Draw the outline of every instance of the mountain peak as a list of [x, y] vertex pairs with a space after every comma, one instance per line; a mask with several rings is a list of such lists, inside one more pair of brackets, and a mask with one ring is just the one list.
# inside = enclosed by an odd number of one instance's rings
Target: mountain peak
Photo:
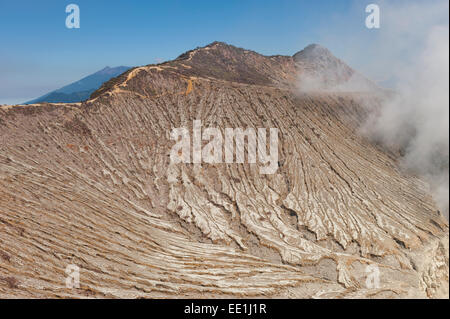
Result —
[[311, 44], [307, 46], [302, 50], [296, 53], [293, 57], [295, 61], [309, 60], [322, 59], [334, 59], [338, 60], [331, 52], [331, 51], [324, 47], [318, 44]]
[[203, 47], [199, 47], [181, 54], [178, 58], [173, 61], [167, 62], [166, 65], [176, 66], [179, 72], [185, 75], [214, 78], [227, 81], [263, 85], [270, 85], [288, 82], [285, 77], [294, 76], [295, 71], [293, 67], [289, 70], [283, 70], [290, 62], [292, 65], [292, 58], [287, 56], [269, 57], [265, 56], [253, 51], [241, 48], [219, 41], [215, 41]]
[[294, 61], [300, 74], [298, 83], [300, 91], [375, 91], [379, 89], [376, 85], [354, 70], [343, 61], [332, 54], [330, 50], [318, 44], [310, 44], [293, 56]]
[[117, 75], [122, 73], [129, 69], [129, 67], [123, 66], [114, 67], [112, 68], [108, 66], [106, 66], [106, 67], [95, 73], [93, 74], [104, 75], [110, 75], [117, 76]]
[[225, 42], [219, 41], [215, 41], [205, 46], [206, 47], [223, 46], [234, 47], [234, 46]]
[[[218, 41], [214, 41], [202, 47], [198, 47], [182, 54], [174, 60], [160, 63], [156, 68], [154, 64], [136, 68], [131, 73], [109, 81], [92, 94], [90, 98], [95, 98], [116, 88], [118, 84], [144, 96], [148, 95], [142, 84], [149, 81], [149, 74], [160, 73], [151, 86], [154, 92], [160, 85], [159, 77], [164, 73], [176, 74], [190, 78], [194, 77], [212, 79], [223, 81], [292, 89], [299, 87], [299, 83], [308, 90], [325, 90], [332, 91], [336, 90], [367, 91], [376, 86], [369, 81], [356, 76], [356, 82], [364, 83], [357, 88], [353, 83], [354, 71], [342, 61], [337, 58], [327, 49], [317, 44], [311, 44], [293, 56], [284, 56], [280, 55], [266, 56], [256, 52]], [[351, 85], [347, 85], [351, 79]]]
[[218, 41], [214, 41], [214, 42], [208, 44], [202, 47], [197, 47], [182, 54], [175, 59], [176, 60], [180, 60], [189, 59], [190, 56], [198, 52], [208, 51], [212, 49], [240, 49], [236, 47], [227, 43]]

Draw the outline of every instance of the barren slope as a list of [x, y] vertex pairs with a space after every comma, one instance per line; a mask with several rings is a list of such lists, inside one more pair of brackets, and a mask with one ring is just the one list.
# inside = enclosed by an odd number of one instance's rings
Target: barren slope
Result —
[[[394, 159], [357, 135], [355, 130], [366, 114], [359, 99], [375, 99], [374, 95], [337, 93], [298, 95], [294, 93], [296, 74], [303, 71], [291, 57], [267, 57], [220, 43], [188, 52], [175, 61], [135, 68], [105, 84], [87, 102], [79, 104], [46, 104], [0, 108], [0, 297], [202, 297], [225, 296], [293, 297], [448, 297], [448, 224], [438, 212], [422, 180], [401, 173]], [[171, 164], [168, 154], [174, 142], [169, 139], [171, 128], [191, 127], [194, 119], [201, 119], [204, 127], [245, 128], [275, 127], [279, 129], [279, 169], [274, 175], [261, 175], [254, 164], [219, 164], [211, 165]], [[67, 264], [75, 264], [81, 267], [81, 288], [68, 290], [65, 286]], [[380, 270], [380, 288], [366, 288], [366, 265], [377, 265]]]

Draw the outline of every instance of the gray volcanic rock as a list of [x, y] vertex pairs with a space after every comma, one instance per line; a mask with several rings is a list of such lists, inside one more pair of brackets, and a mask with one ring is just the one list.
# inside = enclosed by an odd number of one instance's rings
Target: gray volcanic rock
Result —
[[311, 44], [304, 49], [293, 56], [294, 60], [301, 72], [299, 78], [299, 87], [301, 91], [348, 91], [366, 91], [373, 92], [380, 91], [379, 87], [351, 68], [342, 61], [334, 56], [328, 49], [316, 44]]
[[[294, 57], [268, 57], [221, 43], [187, 52], [174, 61], [134, 68], [102, 85], [87, 102], [72, 104], [42, 104], [0, 107], [0, 297], [118, 297], [122, 298], [193, 297], [378, 298], [448, 298], [448, 222], [440, 215], [423, 181], [400, 170], [395, 157], [358, 135], [357, 128], [367, 114], [361, 102], [377, 104], [378, 97], [371, 93], [353, 92], [297, 93], [297, 79], [316, 67], [325, 67], [332, 59], [327, 52], [313, 47]], [[169, 138], [172, 128], [186, 127], [192, 129], [193, 120], [201, 120], [204, 127], [229, 128], [279, 128], [278, 169], [273, 175], [261, 175], [255, 164], [173, 164], [168, 157], [175, 142]], [[66, 289], [66, 267], [72, 264], [80, 267], [80, 288]]]

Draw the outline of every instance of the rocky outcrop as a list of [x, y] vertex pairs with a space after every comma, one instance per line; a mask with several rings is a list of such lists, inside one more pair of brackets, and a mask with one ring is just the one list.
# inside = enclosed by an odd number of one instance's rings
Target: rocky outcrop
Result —
[[[378, 101], [372, 93], [296, 93], [296, 77], [306, 70], [291, 57], [267, 57], [220, 43], [214, 43], [206, 47], [187, 52], [174, 61], [135, 68], [104, 84], [87, 102], [75, 104], [45, 104], [0, 107], [0, 297], [120, 297], [124, 298], [193, 297], [384, 298], [405, 298], [448, 297], [448, 223], [438, 212], [423, 181], [400, 170], [394, 158], [356, 133], [367, 112], [360, 100]], [[256, 164], [173, 164], [168, 156], [175, 141], [170, 139], [171, 128], [191, 127], [194, 120], [201, 120], [204, 127], [231, 128], [277, 128], [279, 136], [278, 171], [271, 175], [261, 175]], [[80, 267], [80, 288], [66, 289], [66, 268], [70, 263]]]

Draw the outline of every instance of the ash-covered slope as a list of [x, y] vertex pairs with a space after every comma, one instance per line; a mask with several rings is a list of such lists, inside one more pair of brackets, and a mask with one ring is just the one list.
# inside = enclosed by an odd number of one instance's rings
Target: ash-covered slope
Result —
[[[216, 296], [299, 297], [448, 297], [448, 222], [439, 215], [423, 181], [399, 171], [395, 159], [356, 134], [356, 128], [366, 115], [360, 99], [377, 99], [372, 93], [296, 93], [296, 80], [305, 70], [291, 57], [268, 57], [221, 43], [214, 43], [206, 47], [191, 51], [170, 62], [135, 68], [103, 85], [87, 102], [76, 104], [49, 104], [0, 108], [0, 297], [212, 297]], [[173, 164], [169, 157], [174, 141], [169, 138], [172, 128], [191, 127], [194, 120], [202, 120], [203, 127], [230, 128], [278, 128], [278, 171], [271, 175], [262, 175], [255, 164]], [[66, 266], [73, 263], [81, 268], [79, 289], [65, 288]], [[379, 270], [379, 286], [366, 281], [374, 268]]]

